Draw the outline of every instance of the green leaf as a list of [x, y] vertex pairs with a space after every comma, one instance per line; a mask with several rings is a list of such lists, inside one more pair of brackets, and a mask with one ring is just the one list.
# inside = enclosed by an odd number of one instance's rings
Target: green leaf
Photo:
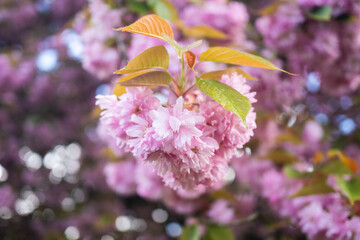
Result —
[[229, 201], [235, 201], [235, 202], [239, 200], [232, 194], [228, 192], [224, 189], [222, 189], [211, 193], [211, 198], [216, 199], [225, 199]]
[[290, 152], [284, 149], [280, 148], [276, 148], [268, 152], [265, 156], [261, 156], [262, 159], [268, 159], [272, 160], [272, 162], [276, 164], [285, 165], [297, 162], [298, 160], [299, 159]]
[[138, 13], [142, 15], [147, 14], [151, 10], [146, 2], [133, 0], [127, 0], [127, 4], [129, 9], [134, 12]]
[[358, 165], [355, 159], [353, 159], [349, 157], [341, 151], [337, 149], [333, 149], [328, 152], [328, 157], [331, 158], [335, 157], [339, 158], [341, 162], [345, 164], [354, 174], [357, 174], [358, 170]]
[[180, 237], [180, 240], [198, 240], [200, 239], [198, 229], [199, 228], [195, 225], [190, 225], [185, 227]]
[[276, 141], [280, 143], [285, 142], [290, 142], [295, 144], [299, 144], [303, 142], [302, 141], [300, 137], [295, 133], [288, 129], [286, 130], [276, 138]]
[[229, 228], [225, 226], [215, 225], [209, 225], [206, 233], [204, 237], [204, 240], [235, 240], [235, 237], [233, 233]]
[[148, 49], [144, 51], [137, 56], [131, 60], [129, 62], [126, 67], [123, 68], [114, 72], [116, 74], [123, 74], [137, 72], [143, 70], [154, 68], [162, 69], [167, 70], [169, 65], [169, 56], [164, 46], [156, 46]]
[[314, 176], [313, 179], [310, 180], [310, 182], [297, 192], [290, 197], [292, 198], [296, 198], [296, 197], [312, 195], [322, 194], [326, 194], [334, 192], [334, 189], [332, 188], [326, 183], [327, 177], [320, 177]]
[[355, 201], [360, 200], [360, 178], [358, 177], [354, 177], [349, 180], [345, 180], [342, 176], [338, 176], [337, 179], [337, 183], [341, 189], [349, 199], [352, 205]]
[[127, 75], [118, 81], [118, 84], [121, 86], [131, 87], [140, 86], [157, 86], [159, 85], [164, 86], [168, 86], [171, 80], [171, 76], [168, 73], [160, 71], [144, 71], [144, 74], [138, 73], [138, 72], [131, 74]]
[[112, 9], [114, 9], [116, 5], [114, 0], [105, 0], [105, 3]]
[[278, 0], [276, 1], [275, 1], [261, 9], [257, 11], [256, 12], [260, 15], [271, 15], [275, 14], [280, 6], [289, 2], [289, 0]]
[[309, 172], [301, 172], [292, 167], [293, 166], [288, 165], [284, 167], [283, 170], [286, 176], [290, 178], [302, 178], [310, 176], [312, 174]]
[[320, 21], [329, 21], [331, 19], [332, 11], [332, 7], [330, 6], [319, 6], [321, 7], [317, 7], [309, 13], [308, 12], [308, 17], [315, 20]]
[[204, 93], [219, 103], [227, 110], [235, 114], [240, 117], [246, 126], [246, 117], [251, 107], [249, 99], [241, 94], [237, 91], [231, 87], [216, 80], [210, 79], [203, 79], [196, 77], [196, 84], [199, 89]]
[[148, 5], [152, 8], [157, 15], [168, 20], [173, 21], [177, 19], [178, 19], [178, 14], [175, 7], [174, 6], [170, 1], [166, 0], [147, 0]]
[[116, 47], [117, 44], [116, 39], [117, 38], [109, 38], [105, 40], [103, 44], [107, 47], [112, 48], [112, 47]]
[[338, 160], [333, 160], [335, 161], [329, 161], [325, 163], [324, 164], [324, 165], [319, 168], [319, 170], [326, 174], [346, 175], [349, 174], [349, 175], [353, 174], [351, 170], [342, 162]]
[[199, 61], [210, 61], [226, 63], [230, 64], [247, 66], [254, 67], [269, 69], [282, 71], [291, 75], [295, 75], [279, 68], [267, 60], [258, 56], [243, 52], [238, 51], [230, 48], [222, 47], [213, 47], [200, 54]]

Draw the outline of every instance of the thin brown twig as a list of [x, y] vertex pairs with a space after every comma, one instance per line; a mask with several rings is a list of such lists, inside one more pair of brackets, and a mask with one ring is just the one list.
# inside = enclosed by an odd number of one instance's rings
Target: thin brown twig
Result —
[[194, 84], [186, 90], [182, 95], [183, 97], [189, 92], [197, 85], [195, 84]]

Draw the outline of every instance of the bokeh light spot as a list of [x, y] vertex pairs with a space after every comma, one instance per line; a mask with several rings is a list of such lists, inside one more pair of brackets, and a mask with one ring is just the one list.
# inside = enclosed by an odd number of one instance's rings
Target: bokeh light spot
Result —
[[173, 237], [177, 237], [181, 235], [182, 231], [182, 228], [180, 224], [175, 222], [171, 222], [173, 223], [169, 223], [166, 227], [166, 232], [169, 236]]
[[314, 93], [320, 90], [321, 82], [317, 74], [312, 72], [307, 76], [306, 87], [308, 91]]
[[79, 239], [80, 235], [80, 234], [79, 230], [75, 227], [74, 226], [70, 226], [68, 227], [67, 227], [64, 233], [65, 233], [66, 238], [70, 240], [74, 240]]
[[347, 118], [343, 120], [339, 123], [339, 128], [341, 132], [345, 135], [347, 135], [354, 131], [356, 126], [355, 122], [351, 119], [349, 118]]
[[159, 223], [165, 223], [163, 222], [167, 221], [168, 217], [168, 213], [164, 210], [159, 208], [160, 209], [156, 209], [152, 211], [152, 218], [154, 222]]
[[49, 72], [53, 70], [57, 67], [58, 59], [58, 54], [57, 50], [53, 49], [47, 49], [40, 52], [36, 60], [36, 64], [38, 68], [40, 71]]

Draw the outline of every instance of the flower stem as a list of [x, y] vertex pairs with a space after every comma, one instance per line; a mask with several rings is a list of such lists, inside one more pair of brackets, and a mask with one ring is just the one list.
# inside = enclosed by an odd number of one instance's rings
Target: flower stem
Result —
[[183, 55], [180, 56], [181, 68], [181, 80], [179, 92], [179, 95], [182, 95], [183, 85], [184, 87], [185, 75], [185, 68], [184, 59]]

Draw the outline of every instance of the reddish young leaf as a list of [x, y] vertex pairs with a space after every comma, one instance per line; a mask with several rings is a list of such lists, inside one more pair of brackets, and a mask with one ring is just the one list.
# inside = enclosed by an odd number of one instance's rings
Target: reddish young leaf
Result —
[[324, 154], [322, 152], [318, 151], [314, 154], [313, 159], [313, 163], [316, 164], [314, 165], [319, 164], [324, 161]]
[[195, 65], [196, 58], [196, 54], [194, 54], [194, 53], [190, 51], [187, 51], [183, 54], [185, 54], [185, 58], [188, 66], [189, 66], [189, 68], [193, 70], [193, 69]]

